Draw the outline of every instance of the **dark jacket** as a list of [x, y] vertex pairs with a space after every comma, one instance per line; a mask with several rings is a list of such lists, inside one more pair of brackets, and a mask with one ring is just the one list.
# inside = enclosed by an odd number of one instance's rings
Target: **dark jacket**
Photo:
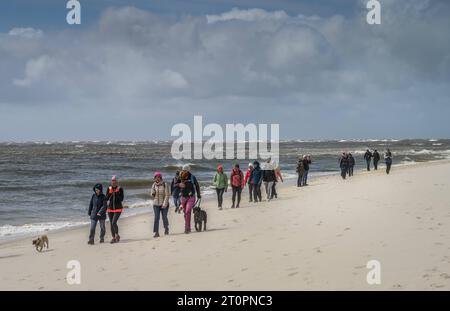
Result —
[[339, 160], [339, 165], [341, 169], [345, 169], [348, 168], [349, 164], [349, 161], [347, 156], [341, 156]]
[[373, 154], [373, 160], [374, 162], [378, 162], [380, 159], [380, 154], [377, 152], [379, 151], [375, 151]]
[[311, 160], [307, 159], [303, 159], [302, 162], [303, 160], [303, 164], [304, 170], [308, 171], [309, 169], [309, 165], [311, 164]]
[[258, 161], [255, 161], [253, 164], [253, 169], [251, 175], [251, 180], [253, 184], [253, 185], [257, 185], [261, 183], [262, 181], [262, 171], [260, 167], [260, 165]]
[[348, 156], [348, 164], [350, 167], [354, 167], [355, 165], [355, 160], [353, 156]]
[[173, 197], [178, 197], [180, 194], [180, 189], [177, 185], [179, 184], [180, 180], [179, 174], [178, 174], [172, 179], [171, 186], [171, 192]]
[[[94, 188], [93, 187], [94, 193], [91, 198], [88, 211], [88, 214], [92, 220], [104, 220], [106, 219], [106, 215], [107, 203], [106, 197], [103, 193], [103, 188], [101, 184], [97, 184]], [[94, 192], [97, 187], [99, 189], [101, 193], [97, 196], [98, 195]]]
[[296, 171], [299, 175], [303, 175], [305, 171], [304, 164], [303, 160], [299, 160], [297, 163]]
[[373, 155], [372, 154], [370, 151], [366, 151], [365, 155], [364, 153], [364, 158], [366, 161], [370, 161]]
[[274, 170], [270, 169], [268, 170], [263, 170], [263, 176], [262, 178], [264, 182], [275, 182], [276, 180], [276, 175]]
[[189, 172], [188, 175], [187, 180], [181, 180], [177, 183], [175, 184], [178, 188], [180, 183], [184, 183], [185, 187], [184, 188], [180, 188], [180, 193], [182, 197], [191, 197], [196, 195], [198, 197], [196, 198], [201, 198], [200, 186], [195, 176], [193, 175]]
[[106, 194], [106, 198], [109, 202], [108, 207], [108, 209], [114, 210], [118, 210], [123, 209], [123, 207], [122, 203], [124, 199], [124, 192], [122, 187], [118, 186], [115, 187], [109, 186]]

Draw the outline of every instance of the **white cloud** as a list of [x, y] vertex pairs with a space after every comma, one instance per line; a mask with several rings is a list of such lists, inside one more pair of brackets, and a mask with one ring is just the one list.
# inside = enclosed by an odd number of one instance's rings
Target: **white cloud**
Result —
[[22, 79], [14, 79], [13, 82], [16, 86], [26, 87], [37, 81], [42, 78], [52, 65], [52, 62], [49, 56], [43, 55], [37, 58], [29, 60], [26, 65], [25, 72], [25, 77]]
[[212, 23], [228, 21], [235, 20], [240, 20], [249, 22], [265, 20], [279, 20], [288, 18], [287, 12], [282, 11], [278, 11], [270, 12], [257, 8], [245, 10], [241, 10], [234, 7], [231, 11], [223, 13], [219, 15], [207, 15], [206, 17], [208, 23]]
[[[240, 10], [236, 9], [218, 15], [173, 17], [161, 16], [131, 7], [106, 9], [96, 25], [73, 32], [59, 31], [48, 32], [38, 40], [23, 40], [23, 35], [40, 32], [16, 29], [0, 36], [0, 66], [7, 69], [0, 72], [0, 105], [47, 106], [58, 105], [78, 109], [81, 118], [93, 106], [118, 108], [125, 124], [135, 124], [130, 111], [158, 110], [159, 120], [172, 122], [174, 113], [189, 105], [189, 112], [198, 112], [218, 118], [229, 116], [230, 110], [260, 119], [285, 118], [287, 123], [300, 126], [323, 124], [326, 129], [336, 122], [342, 125], [346, 119], [351, 132], [355, 114], [362, 119], [374, 111], [384, 115], [373, 120], [372, 128], [379, 128], [375, 123], [383, 119], [386, 131], [397, 122], [399, 127], [424, 112], [438, 118], [433, 109], [424, 109], [423, 98], [429, 97], [442, 109], [448, 101], [450, 89], [450, 39], [447, 32], [450, 27], [450, 19], [430, 3], [428, 7], [417, 6], [417, 2], [401, 5], [384, 0], [382, 25], [375, 27], [365, 24], [365, 11], [352, 17], [336, 16], [325, 17], [291, 16], [282, 11], [265, 11], [260, 9]], [[409, 112], [417, 114], [402, 121], [402, 109], [407, 104]], [[393, 109], [400, 118], [391, 121], [386, 115]], [[361, 131], [369, 131], [370, 127], [363, 127]], [[305, 122], [297, 122], [306, 116]]]
[[29, 39], [37, 39], [42, 38], [44, 34], [42, 30], [32, 28], [28, 27], [29, 28], [14, 28], [10, 30], [8, 34], [11, 36], [14, 36]]

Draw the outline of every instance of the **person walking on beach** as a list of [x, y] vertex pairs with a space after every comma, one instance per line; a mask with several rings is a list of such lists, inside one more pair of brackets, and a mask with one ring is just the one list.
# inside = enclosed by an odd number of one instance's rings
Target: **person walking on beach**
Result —
[[262, 171], [260, 167], [260, 163], [259, 162], [255, 160], [253, 163], [253, 168], [251, 176], [251, 182], [253, 183], [253, 187], [254, 203], [261, 202], [262, 198], [261, 192], [262, 176]]
[[270, 159], [268, 159], [263, 170], [263, 180], [265, 187], [266, 196], [268, 201], [270, 201], [273, 197], [273, 186], [275, 182], [276, 178], [274, 169]]
[[105, 221], [106, 219], [107, 202], [106, 197], [103, 193], [103, 188], [102, 184], [96, 184], [93, 188], [94, 193], [91, 198], [88, 211], [88, 216], [89, 214], [91, 223], [90, 225], [90, 231], [88, 245], [94, 245], [95, 232], [97, 224], [97, 221], [100, 225], [100, 243], [104, 243], [104, 239], [106, 231]]
[[386, 173], [389, 174], [391, 169], [392, 161], [392, 154], [389, 148], [388, 148], [385, 153], [384, 156], [386, 167]]
[[215, 175], [213, 179], [213, 185], [216, 189], [218, 204], [219, 211], [220, 210], [222, 210], [223, 198], [224, 191], [225, 192], [227, 192], [228, 186], [228, 180], [226, 174], [224, 174], [222, 165], [218, 165], [216, 174]]
[[378, 166], [378, 162], [380, 161], [380, 155], [376, 149], [375, 149], [373, 153], [373, 160], [374, 170], [377, 170]]
[[191, 233], [191, 217], [192, 209], [196, 202], [196, 196], [198, 200], [201, 199], [201, 195], [200, 188], [199, 184], [196, 178], [190, 171], [190, 167], [188, 165], [184, 165], [181, 174], [180, 172], [181, 182], [177, 185], [181, 190], [181, 205], [180, 209], [184, 211], [185, 225], [185, 234]]
[[273, 197], [277, 198], [278, 197], [276, 189], [276, 186], [279, 181], [284, 182], [282, 177], [281, 170], [279, 165], [276, 165], [275, 170], [275, 181], [273, 185], [273, 191], [272, 189]]
[[151, 196], [153, 200], [154, 222], [153, 230], [154, 238], [160, 237], [159, 232], [159, 224], [161, 214], [165, 231], [164, 234], [167, 235], [169, 234], [169, 224], [167, 214], [168, 216], [169, 204], [169, 198], [170, 196], [169, 187], [163, 180], [161, 172], [155, 172], [154, 177], [154, 181], [152, 185], [151, 192]]
[[353, 176], [354, 168], [355, 164], [355, 160], [351, 153], [348, 153], [348, 176], [351, 177]]
[[[243, 188], [243, 184], [244, 178], [243, 173], [240, 169], [240, 168], [239, 164], [235, 164], [230, 176], [230, 181], [232, 189], [232, 204], [231, 208], [240, 208], [241, 194]], [[236, 195], [237, 197], [237, 204], [235, 204], [236, 202]]]
[[249, 202], [252, 202], [253, 200], [253, 186], [252, 177], [251, 179], [253, 168], [253, 164], [251, 163], [249, 163], [244, 180], [242, 188], [244, 188], [246, 184], [247, 186], [248, 184], [249, 196]]
[[120, 241], [118, 222], [120, 216], [123, 210], [123, 206], [122, 203], [124, 199], [124, 192], [123, 188], [118, 185], [118, 181], [116, 177], [117, 176], [113, 176], [111, 180], [111, 184], [108, 189], [106, 196], [107, 201], [109, 202], [107, 211], [109, 220], [110, 221], [111, 231], [112, 237], [111, 244], [116, 243]]
[[297, 187], [302, 187], [303, 185], [303, 176], [305, 171], [304, 166], [303, 157], [300, 156], [297, 163], [296, 171], [298, 175], [297, 183]]
[[368, 150], [370, 149], [367, 149], [364, 155], [364, 158], [366, 162], [367, 167], [367, 171], [370, 171], [370, 164], [372, 156], [372, 153]]
[[346, 180], [346, 176], [348, 169], [348, 157], [346, 153], [344, 151], [343, 153], [339, 160], [339, 164], [341, 171], [341, 175], [342, 179]]
[[177, 186], [180, 182], [180, 172], [178, 171], [176, 171], [175, 175], [171, 182], [171, 192], [175, 207], [175, 213], [177, 213], [179, 209], [180, 205], [180, 188]]
[[303, 165], [304, 171], [302, 179], [302, 185], [304, 186], [308, 186], [307, 182], [309, 170], [310, 169], [311, 159], [309, 155], [304, 155], [302, 161], [303, 161]]

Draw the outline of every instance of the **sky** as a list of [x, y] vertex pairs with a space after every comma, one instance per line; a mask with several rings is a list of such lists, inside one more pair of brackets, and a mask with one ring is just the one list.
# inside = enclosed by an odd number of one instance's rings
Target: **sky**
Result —
[[450, 138], [449, 118], [450, 114], [450, 0], [381, 0], [381, 25], [369, 25], [366, 21], [366, 0], [238, 0], [232, 1], [192, 0], [136, 1], [113, 0], [82, 0], [82, 25], [67, 25], [65, 0], [2, 0], [0, 6], [0, 141], [137, 140], [171, 139], [171, 127], [178, 123], [192, 124], [194, 115], [202, 115], [205, 123], [280, 124], [280, 139], [414, 138]]

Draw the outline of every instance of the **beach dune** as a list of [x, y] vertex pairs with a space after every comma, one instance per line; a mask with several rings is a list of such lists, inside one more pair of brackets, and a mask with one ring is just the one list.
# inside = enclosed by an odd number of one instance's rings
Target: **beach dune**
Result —
[[[353, 178], [343, 181], [338, 175], [312, 179], [308, 187], [298, 189], [289, 185], [279, 188], [279, 199], [258, 204], [247, 203], [248, 193], [243, 194], [244, 203], [240, 209], [228, 209], [229, 197], [225, 197], [225, 210], [219, 211], [212, 200], [202, 205], [208, 212], [208, 232], [183, 234], [183, 216], [171, 211], [169, 216], [171, 235], [152, 239], [152, 226], [153, 216], [149, 213], [120, 220], [121, 243], [117, 244], [106, 244], [87, 245], [87, 227], [49, 234], [50, 249], [38, 254], [31, 244], [31, 238], [0, 244], [0, 290], [9, 290], [382, 290], [450, 290], [450, 276], [450, 164], [448, 160], [394, 168], [390, 176], [381, 171], [373, 172], [357, 172]], [[67, 263], [73, 259], [80, 263], [80, 284], [69, 285], [66, 280], [68, 271]], [[367, 262], [377, 260], [380, 264], [380, 284], [369, 285], [367, 281]]]

